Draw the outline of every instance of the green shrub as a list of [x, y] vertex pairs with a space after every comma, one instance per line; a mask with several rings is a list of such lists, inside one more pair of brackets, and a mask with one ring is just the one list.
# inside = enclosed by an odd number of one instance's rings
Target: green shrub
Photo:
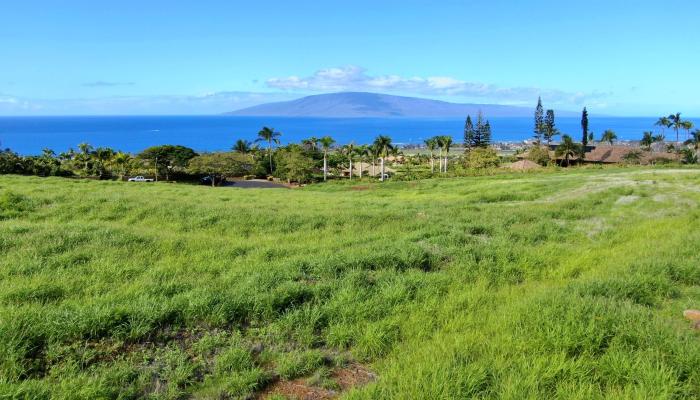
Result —
[[478, 148], [472, 149], [466, 152], [465, 161], [465, 165], [467, 168], [478, 169], [495, 168], [499, 166], [500, 162], [500, 158], [496, 149], [490, 148]]

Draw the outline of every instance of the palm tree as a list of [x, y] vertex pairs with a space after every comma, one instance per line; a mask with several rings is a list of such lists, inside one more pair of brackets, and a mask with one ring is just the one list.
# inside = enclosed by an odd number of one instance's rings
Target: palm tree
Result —
[[319, 139], [313, 136], [307, 139], [303, 139], [301, 143], [307, 150], [312, 151], [316, 151], [318, 147]]
[[272, 143], [278, 144], [280, 143], [279, 138], [281, 135], [281, 133], [274, 130], [274, 128], [264, 127], [258, 132], [258, 138], [254, 141], [257, 142], [264, 141], [268, 143], [268, 153], [269, 159], [270, 173], [272, 174], [273, 170], [272, 153]]
[[690, 134], [690, 138], [684, 142], [685, 145], [690, 146], [695, 150], [696, 154], [697, 155], [700, 148], [700, 129], [697, 129], [691, 133]]
[[426, 139], [424, 142], [428, 150], [429, 150], [430, 156], [431, 174], [435, 173], [434, 172], [434, 152], [437, 147], [437, 141], [434, 137], [432, 138]]
[[[101, 178], [106, 172], [106, 167], [110, 162], [115, 154], [114, 150], [107, 148], [100, 147], [95, 150], [94, 154], [96, 159], [97, 159], [98, 173]], [[167, 173], [166, 174], [166, 180], [168, 180]]]
[[87, 174], [89, 166], [89, 162], [91, 157], [91, 155], [93, 148], [89, 143], [83, 142], [78, 145], [78, 149], [80, 150], [80, 154], [79, 155], [80, 161], [84, 163], [84, 170], [86, 174]]
[[127, 172], [127, 166], [131, 160], [131, 156], [127, 153], [122, 152], [120, 151], [115, 154], [113, 158], [113, 163], [117, 166], [119, 173], [119, 177], [121, 181]]
[[323, 171], [324, 181], [328, 180], [327, 179], [328, 168], [327, 167], [327, 154], [331, 147], [336, 141], [329, 136], [325, 136], [321, 138], [320, 137], [319, 142], [323, 151]]
[[66, 152], [61, 152], [58, 156], [58, 157], [61, 162], [61, 163], [65, 163], [69, 161], [74, 159], [75, 155], [75, 151], [71, 148]]
[[674, 130], [676, 134], [676, 143], [680, 142], [679, 141], [679, 130], [683, 128], [684, 122], [681, 118], [681, 113], [675, 113], [677, 114], [673, 114], [669, 115], [668, 119], [669, 119], [671, 123], [670, 125]]
[[694, 124], [692, 121], [688, 120], [682, 122], [682, 129], [686, 130], [686, 141], [687, 139], [691, 129], [693, 129], [694, 125]]
[[352, 180], [353, 172], [354, 174], [353, 167], [353, 157], [356, 153], [356, 149], [355, 145], [352, 142], [342, 147], [342, 153], [348, 157], [349, 163], [349, 169], [350, 173], [349, 176], [350, 180]]
[[375, 170], [375, 166], [378, 155], [377, 147], [373, 144], [372, 145], [368, 145], [368, 156], [369, 156], [371, 160], [372, 171], [371, 174], [373, 178], [376, 175]]
[[368, 146], [366, 145], [362, 145], [355, 148], [355, 152], [358, 157], [359, 157], [359, 176], [361, 180], [363, 176], [363, 163], [367, 156], [369, 152]]
[[581, 149], [579, 144], [573, 142], [573, 140], [568, 134], [564, 134], [560, 143], [557, 147], [555, 151], [555, 156], [559, 157], [563, 155], [566, 162], [567, 168], [570, 164], [570, 158], [580, 153]]
[[380, 180], [383, 181], [385, 180], [385, 172], [384, 163], [385, 159], [388, 155], [394, 148], [391, 142], [391, 138], [383, 135], [379, 135], [375, 140], [373, 144], [378, 155], [380, 159], [381, 165], [381, 175]]
[[238, 139], [232, 148], [233, 151], [243, 154], [249, 154], [251, 150], [251, 145], [253, 144], [249, 141], [242, 139]]
[[651, 147], [654, 142], [654, 137], [653, 132], [649, 131], [647, 131], [643, 133], [643, 137], [640, 141], [640, 146], [646, 150], [651, 152]]
[[665, 134], [665, 129], [671, 127], [672, 124], [668, 117], [660, 117], [655, 123], [654, 125], [660, 127], [661, 131], [661, 135], [664, 136]]
[[444, 144], [443, 139], [444, 141], [444, 136], [436, 136], [432, 139], [434, 139], [437, 146], [439, 150], [439, 170], [441, 174], [443, 170], [443, 154]]
[[607, 142], [612, 146], [614, 141], [617, 140], [617, 136], [615, 132], [611, 130], [606, 130], [600, 140], [600, 142]]
[[452, 145], [453, 141], [452, 137], [448, 135], [444, 136], [442, 136], [442, 145], [445, 151], [444, 166], [444, 170], [443, 172], [447, 173], [448, 161], [448, 157], [451, 145]]

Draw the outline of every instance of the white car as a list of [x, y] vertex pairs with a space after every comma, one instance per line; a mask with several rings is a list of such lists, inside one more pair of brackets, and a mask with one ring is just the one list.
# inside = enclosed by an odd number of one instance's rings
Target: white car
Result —
[[146, 178], [142, 176], [138, 176], [127, 179], [130, 182], [153, 182], [154, 180], [155, 179], [147, 178]]

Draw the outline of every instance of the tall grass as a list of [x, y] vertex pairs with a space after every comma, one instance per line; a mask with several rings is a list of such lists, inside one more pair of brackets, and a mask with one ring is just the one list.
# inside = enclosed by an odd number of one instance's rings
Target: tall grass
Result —
[[327, 370], [350, 360], [367, 364], [378, 374], [378, 381], [344, 394], [351, 399], [390, 398], [695, 398], [700, 392], [700, 338], [682, 319], [682, 309], [700, 306], [699, 172], [626, 168], [373, 184], [311, 186], [301, 190], [255, 190], [0, 176], [0, 398], [123, 398], [244, 397], [262, 390], [274, 380], [327, 375]]

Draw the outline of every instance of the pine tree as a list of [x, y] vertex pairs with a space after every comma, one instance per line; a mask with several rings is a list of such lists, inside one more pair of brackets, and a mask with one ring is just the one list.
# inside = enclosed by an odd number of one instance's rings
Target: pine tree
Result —
[[466, 119], [464, 131], [464, 142], [466, 149], [470, 149], [474, 146], [475, 132], [473, 124], [469, 114]]
[[548, 145], [550, 144], [554, 136], [559, 135], [558, 131], [555, 125], [555, 116], [553, 110], [549, 109], [546, 114], [544, 121], [543, 130], [543, 135]]
[[491, 128], [490, 123], [487, 119], [485, 126], [484, 124], [484, 133], [482, 137], [482, 141], [481, 146], [485, 148], [489, 146], [491, 141]]
[[581, 124], [582, 130], [582, 144], [584, 147], [587, 146], [588, 142], [588, 127], [589, 123], [588, 118], [588, 113], [586, 107], [584, 107], [582, 114]]
[[538, 145], [541, 143], [543, 131], [544, 119], [544, 112], [542, 104], [541, 97], [538, 98], [538, 103], [536, 108], [534, 122], [535, 122], [534, 131], [534, 137]]
[[483, 115], [481, 111], [479, 111], [477, 118], [477, 122], [475, 132], [473, 144], [473, 147], [482, 147], [483, 137], [485, 131], [484, 126], [484, 122]]

